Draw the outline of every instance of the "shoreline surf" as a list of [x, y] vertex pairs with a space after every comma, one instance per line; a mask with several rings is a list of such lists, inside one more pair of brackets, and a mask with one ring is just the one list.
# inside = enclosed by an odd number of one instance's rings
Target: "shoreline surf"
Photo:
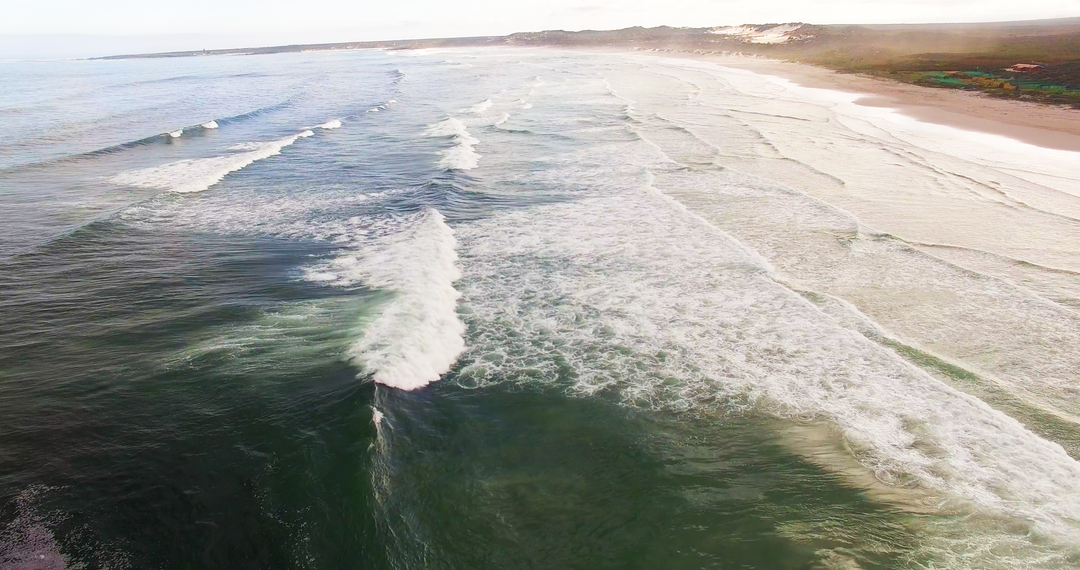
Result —
[[808, 64], [749, 56], [702, 54], [679, 50], [663, 51], [628, 50], [624, 48], [582, 50], [706, 61], [733, 68], [784, 78], [802, 87], [831, 90], [861, 95], [855, 104], [866, 107], [891, 109], [918, 121], [947, 126], [978, 133], [1001, 136], [1048, 149], [1080, 152], [1080, 110], [1057, 105], [995, 98], [978, 92], [918, 86], [855, 73], [843, 73]]

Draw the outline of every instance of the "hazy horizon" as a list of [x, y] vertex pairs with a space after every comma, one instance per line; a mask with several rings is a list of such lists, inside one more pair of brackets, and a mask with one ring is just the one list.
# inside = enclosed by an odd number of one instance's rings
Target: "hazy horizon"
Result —
[[335, 0], [310, 1], [300, 10], [285, 2], [233, 2], [223, 6], [200, 0], [185, 5], [184, 9], [151, 7], [126, 0], [109, 0], [89, 6], [65, 0], [16, 6], [0, 24], [0, 57], [22, 59], [80, 58], [122, 54], [270, 46], [276, 45], [500, 35], [550, 29], [581, 30], [607, 30], [638, 26], [669, 26], [702, 27], [757, 23], [806, 22], [818, 24], [910, 24], [1014, 21], [1080, 17], [1080, 2], [1054, 0], [1038, 1], [1021, 6], [1011, 2], [959, 0], [930, 3], [919, 0], [863, 2], [841, 0], [732, 2], [719, 6], [699, 0], [685, 0], [665, 4], [662, 10], [644, 1], [584, 0], [559, 0], [542, 6], [510, 7], [486, 1], [447, 5], [421, 0], [410, 0], [389, 6], [362, 7]]

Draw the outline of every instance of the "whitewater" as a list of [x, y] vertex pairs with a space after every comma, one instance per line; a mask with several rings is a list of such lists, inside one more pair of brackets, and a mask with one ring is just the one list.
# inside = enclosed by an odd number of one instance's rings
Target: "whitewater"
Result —
[[[265, 561], [265, 567], [335, 567], [345, 560], [371, 567], [702, 567], [717, 563], [776, 568], [1072, 568], [1080, 555], [1080, 299], [1080, 181], [1075, 154], [912, 120], [887, 109], [859, 106], [857, 95], [814, 89], [717, 63], [645, 56], [492, 48], [202, 58], [98, 72], [102, 91], [155, 89], [164, 106], [99, 116], [22, 102], [5, 112], [42, 128], [0, 127], [12, 159], [2, 162], [4, 315], [0, 321], [0, 431], [11, 442], [0, 468], [0, 562], [22, 563], [42, 554], [75, 568]], [[67, 93], [57, 77], [58, 97], [110, 103], [94, 90]], [[191, 102], [176, 86], [205, 86], [203, 102]]]

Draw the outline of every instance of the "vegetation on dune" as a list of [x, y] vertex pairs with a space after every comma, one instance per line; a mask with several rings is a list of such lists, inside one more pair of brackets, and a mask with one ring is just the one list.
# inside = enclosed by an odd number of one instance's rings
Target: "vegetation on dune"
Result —
[[[823, 27], [825, 36], [815, 44], [765, 46], [756, 53], [818, 65], [842, 72], [867, 74], [924, 86], [981, 91], [995, 96], [1069, 105], [1080, 108], [1080, 18], [1042, 24], [1032, 23], [938, 26]], [[1023, 72], [1011, 71], [1011, 67], [1018, 64], [1039, 64], [1039, 69]]]
[[1017, 73], [1002, 69], [989, 68], [991, 71], [981, 71], [987, 66], [965, 66], [962, 61], [953, 66], [970, 70], [950, 73], [937, 71], [889, 71], [876, 73], [894, 79], [924, 86], [978, 90], [995, 96], [1026, 99], [1071, 105], [1080, 109], [1080, 90], [1077, 86], [1076, 75], [1080, 64], [1075, 62], [1046, 68], [1043, 72], [1031, 73]]
[[[1070, 105], [1080, 108], [1080, 18], [1053, 20], [976, 24], [868, 25], [761, 24], [719, 28], [633, 27], [620, 30], [575, 32], [554, 30], [497, 36], [286, 46], [171, 53], [121, 57], [174, 57], [225, 54], [258, 54], [296, 51], [371, 48], [406, 49], [441, 47], [503, 46], [604, 47], [698, 53], [733, 53], [770, 57], [822, 66], [841, 72], [862, 73], [925, 86], [982, 91], [996, 96]], [[1025, 74], [1007, 70], [1018, 63], [1040, 64], [1042, 68]]]

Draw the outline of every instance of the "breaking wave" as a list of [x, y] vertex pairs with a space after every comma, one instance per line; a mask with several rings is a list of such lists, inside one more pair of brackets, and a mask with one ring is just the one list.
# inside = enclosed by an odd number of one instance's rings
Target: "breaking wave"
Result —
[[468, 109], [468, 113], [477, 114], [477, 115], [482, 114], [494, 105], [490, 99], [487, 99], [475, 105], [474, 105]]
[[452, 137], [455, 146], [442, 152], [443, 157], [439, 162], [439, 167], [448, 170], [470, 170], [477, 167], [481, 156], [473, 149], [480, 141], [470, 134], [466, 125], [458, 119], [451, 117], [428, 128], [426, 135], [433, 137]]
[[90, 158], [115, 154], [129, 149], [157, 144], [167, 144], [175, 138], [182, 136], [184, 131], [196, 129], [216, 129], [221, 125], [239, 122], [285, 108], [291, 103], [287, 101], [255, 110], [250, 112], [230, 117], [213, 120], [206, 123], [184, 127], [178, 130], [158, 133], [138, 139], [120, 143], [92, 150], [52, 158], [38, 162], [33, 162], [17, 165], [4, 171], [39, 167], [52, 164], [58, 164]]
[[467, 385], [484, 385], [499, 377], [529, 383], [541, 378], [569, 377], [573, 391], [583, 394], [617, 393], [630, 404], [679, 410], [718, 406], [766, 410], [782, 417], [830, 419], [856, 458], [882, 481], [892, 485], [923, 487], [984, 509], [1032, 521], [1037, 528], [1060, 537], [1077, 538], [1080, 467], [1059, 445], [1038, 437], [1014, 419], [938, 381], [855, 332], [841, 328], [808, 303], [760, 273], [742, 245], [719, 233], [700, 231], [701, 223], [661, 199], [641, 200], [624, 197], [543, 208], [540, 212], [502, 215], [462, 230], [468, 255], [463, 291], [477, 341], [461, 376]]
[[456, 241], [452, 230], [438, 210], [428, 209], [407, 219], [404, 227], [364, 245], [360, 252], [336, 258], [329, 262], [309, 268], [305, 275], [308, 280], [339, 285], [363, 284], [393, 292], [393, 297], [348, 350], [348, 356], [378, 383], [403, 390], [414, 390], [436, 381], [451, 368], [465, 348], [464, 335], [466, 329], [455, 311], [460, 295], [452, 285], [461, 276], [457, 267]]
[[279, 154], [283, 148], [293, 144], [298, 138], [311, 137], [314, 133], [310, 130], [306, 130], [295, 135], [264, 143], [249, 143], [253, 146], [239, 147], [240, 152], [211, 158], [182, 160], [160, 166], [123, 172], [111, 178], [112, 182], [119, 185], [143, 188], [152, 188], [185, 193], [203, 191], [222, 180], [228, 174], [239, 170], [257, 161]]

